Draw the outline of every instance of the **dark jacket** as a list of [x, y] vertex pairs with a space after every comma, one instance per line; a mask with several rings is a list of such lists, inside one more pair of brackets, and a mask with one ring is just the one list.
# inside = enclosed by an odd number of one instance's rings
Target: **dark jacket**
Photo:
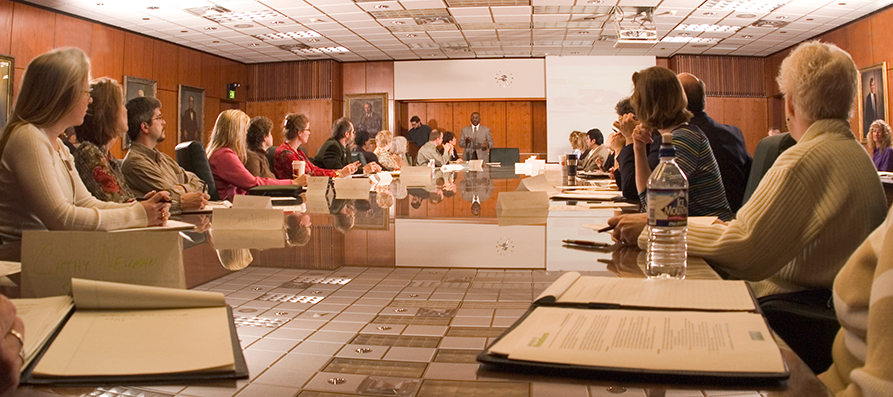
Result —
[[314, 162], [322, 168], [329, 169], [340, 169], [351, 163], [350, 162], [350, 154], [346, 147], [332, 137], [331, 137], [325, 141], [318, 150], [314, 160]]
[[718, 123], [703, 112], [697, 112], [690, 121], [691, 125], [699, 128], [707, 137], [721, 172], [723, 184], [730, 207], [734, 214], [741, 206], [752, 162], [752, 158], [747, 151], [742, 132], [738, 127]]

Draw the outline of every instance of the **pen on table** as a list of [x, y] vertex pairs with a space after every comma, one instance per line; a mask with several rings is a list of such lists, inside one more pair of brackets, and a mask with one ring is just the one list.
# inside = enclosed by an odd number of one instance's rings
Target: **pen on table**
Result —
[[610, 231], [614, 229], [616, 225], [609, 225], [598, 230], [599, 233], [606, 232]]
[[[136, 197], [136, 201], [145, 201], [149, 199], [150, 198], [142, 197]], [[163, 199], [158, 202], [166, 203], [170, 203], [173, 202], [169, 199]]]
[[566, 244], [583, 246], [592, 247], [607, 247], [613, 244], [598, 242], [582, 240], [562, 240], [562, 242]]

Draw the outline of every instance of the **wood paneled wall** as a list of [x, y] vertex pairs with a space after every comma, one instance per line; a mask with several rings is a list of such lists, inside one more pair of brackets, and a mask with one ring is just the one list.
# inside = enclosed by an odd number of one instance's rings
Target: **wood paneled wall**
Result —
[[331, 60], [325, 61], [288, 62], [257, 64], [249, 65], [248, 70], [248, 101], [278, 101], [324, 99], [340, 98], [341, 93], [342, 71], [341, 63]]
[[246, 112], [251, 116], [266, 116], [272, 120], [274, 126], [273, 131], [274, 145], [278, 146], [283, 142], [284, 138], [282, 131], [285, 116], [290, 113], [306, 114], [310, 120], [311, 137], [309, 141], [305, 146], [308, 156], [313, 157], [323, 142], [331, 136], [331, 129], [333, 117], [333, 99], [318, 99], [316, 100], [273, 101], [263, 102], [248, 102]]
[[746, 97], [765, 98], [765, 94], [763, 74], [764, 63], [762, 58], [748, 57], [714, 56], [678, 55], [670, 58], [669, 67], [678, 73], [687, 72], [699, 77], [706, 84], [708, 96], [731, 97]]
[[[158, 146], [160, 150], [172, 156], [177, 142], [178, 104], [178, 92], [180, 84], [206, 89], [205, 118], [204, 122], [206, 137], [222, 107], [244, 106], [244, 102], [232, 104], [220, 101], [226, 96], [226, 83], [247, 81], [247, 65], [149, 37], [29, 5], [5, 0], [0, 0], [0, 52], [15, 57], [15, 78], [14, 91], [17, 95], [25, 68], [32, 59], [42, 53], [55, 48], [70, 46], [82, 49], [91, 58], [91, 73], [93, 77], [107, 76], [122, 82], [125, 75], [157, 81], [158, 97], [163, 103], [162, 111], [165, 118], [167, 139]], [[114, 144], [111, 152], [120, 159], [124, 155], [119, 144]], [[237, 91], [237, 97], [243, 97], [245, 90]]]
[[[387, 129], [393, 132], [396, 125], [394, 91], [394, 62], [370, 62], [348, 63], [343, 64], [343, 95], [352, 94], [387, 93], [388, 97], [388, 106]], [[344, 96], [336, 96], [333, 110], [337, 117], [343, 116]]]
[[409, 128], [409, 121], [412, 116], [419, 116], [423, 123], [442, 131], [452, 131], [458, 138], [463, 127], [470, 125], [470, 115], [477, 111], [481, 116], [481, 124], [490, 128], [495, 147], [507, 147], [518, 148], [523, 153], [546, 152], [546, 105], [544, 100], [528, 101], [402, 101], [398, 102], [399, 128], [399, 135], [405, 135]]

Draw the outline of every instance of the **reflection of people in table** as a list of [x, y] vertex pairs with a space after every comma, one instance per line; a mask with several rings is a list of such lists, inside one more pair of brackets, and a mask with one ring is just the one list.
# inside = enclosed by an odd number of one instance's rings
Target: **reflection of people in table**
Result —
[[188, 99], [189, 105], [188, 109], [186, 109], [182, 115], [181, 122], [181, 137], [180, 142], [183, 142], [195, 140], [201, 141], [201, 140], [196, 111], [194, 110], [195, 102], [194, 96], [190, 95]]
[[494, 189], [494, 183], [485, 172], [465, 172], [464, 178], [459, 182], [458, 187], [459, 192], [463, 200], [473, 203], [471, 208], [473, 216], [479, 216], [481, 212], [481, 203], [489, 199]]
[[381, 115], [373, 112], [371, 103], [367, 102], [363, 104], [364, 112], [360, 117], [356, 125], [357, 131], [365, 131], [372, 136], [382, 130], [382, 119]]

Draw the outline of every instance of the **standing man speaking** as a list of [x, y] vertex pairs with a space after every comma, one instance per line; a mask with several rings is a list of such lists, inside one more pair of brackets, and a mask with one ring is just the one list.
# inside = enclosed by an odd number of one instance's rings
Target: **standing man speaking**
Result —
[[461, 131], [461, 135], [458, 143], [460, 147], [465, 148], [463, 155], [463, 160], [473, 160], [480, 159], [485, 163], [489, 162], [489, 155], [488, 151], [493, 145], [493, 141], [489, 127], [480, 125], [481, 118], [478, 112], [471, 113], [471, 125], [464, 127]]

